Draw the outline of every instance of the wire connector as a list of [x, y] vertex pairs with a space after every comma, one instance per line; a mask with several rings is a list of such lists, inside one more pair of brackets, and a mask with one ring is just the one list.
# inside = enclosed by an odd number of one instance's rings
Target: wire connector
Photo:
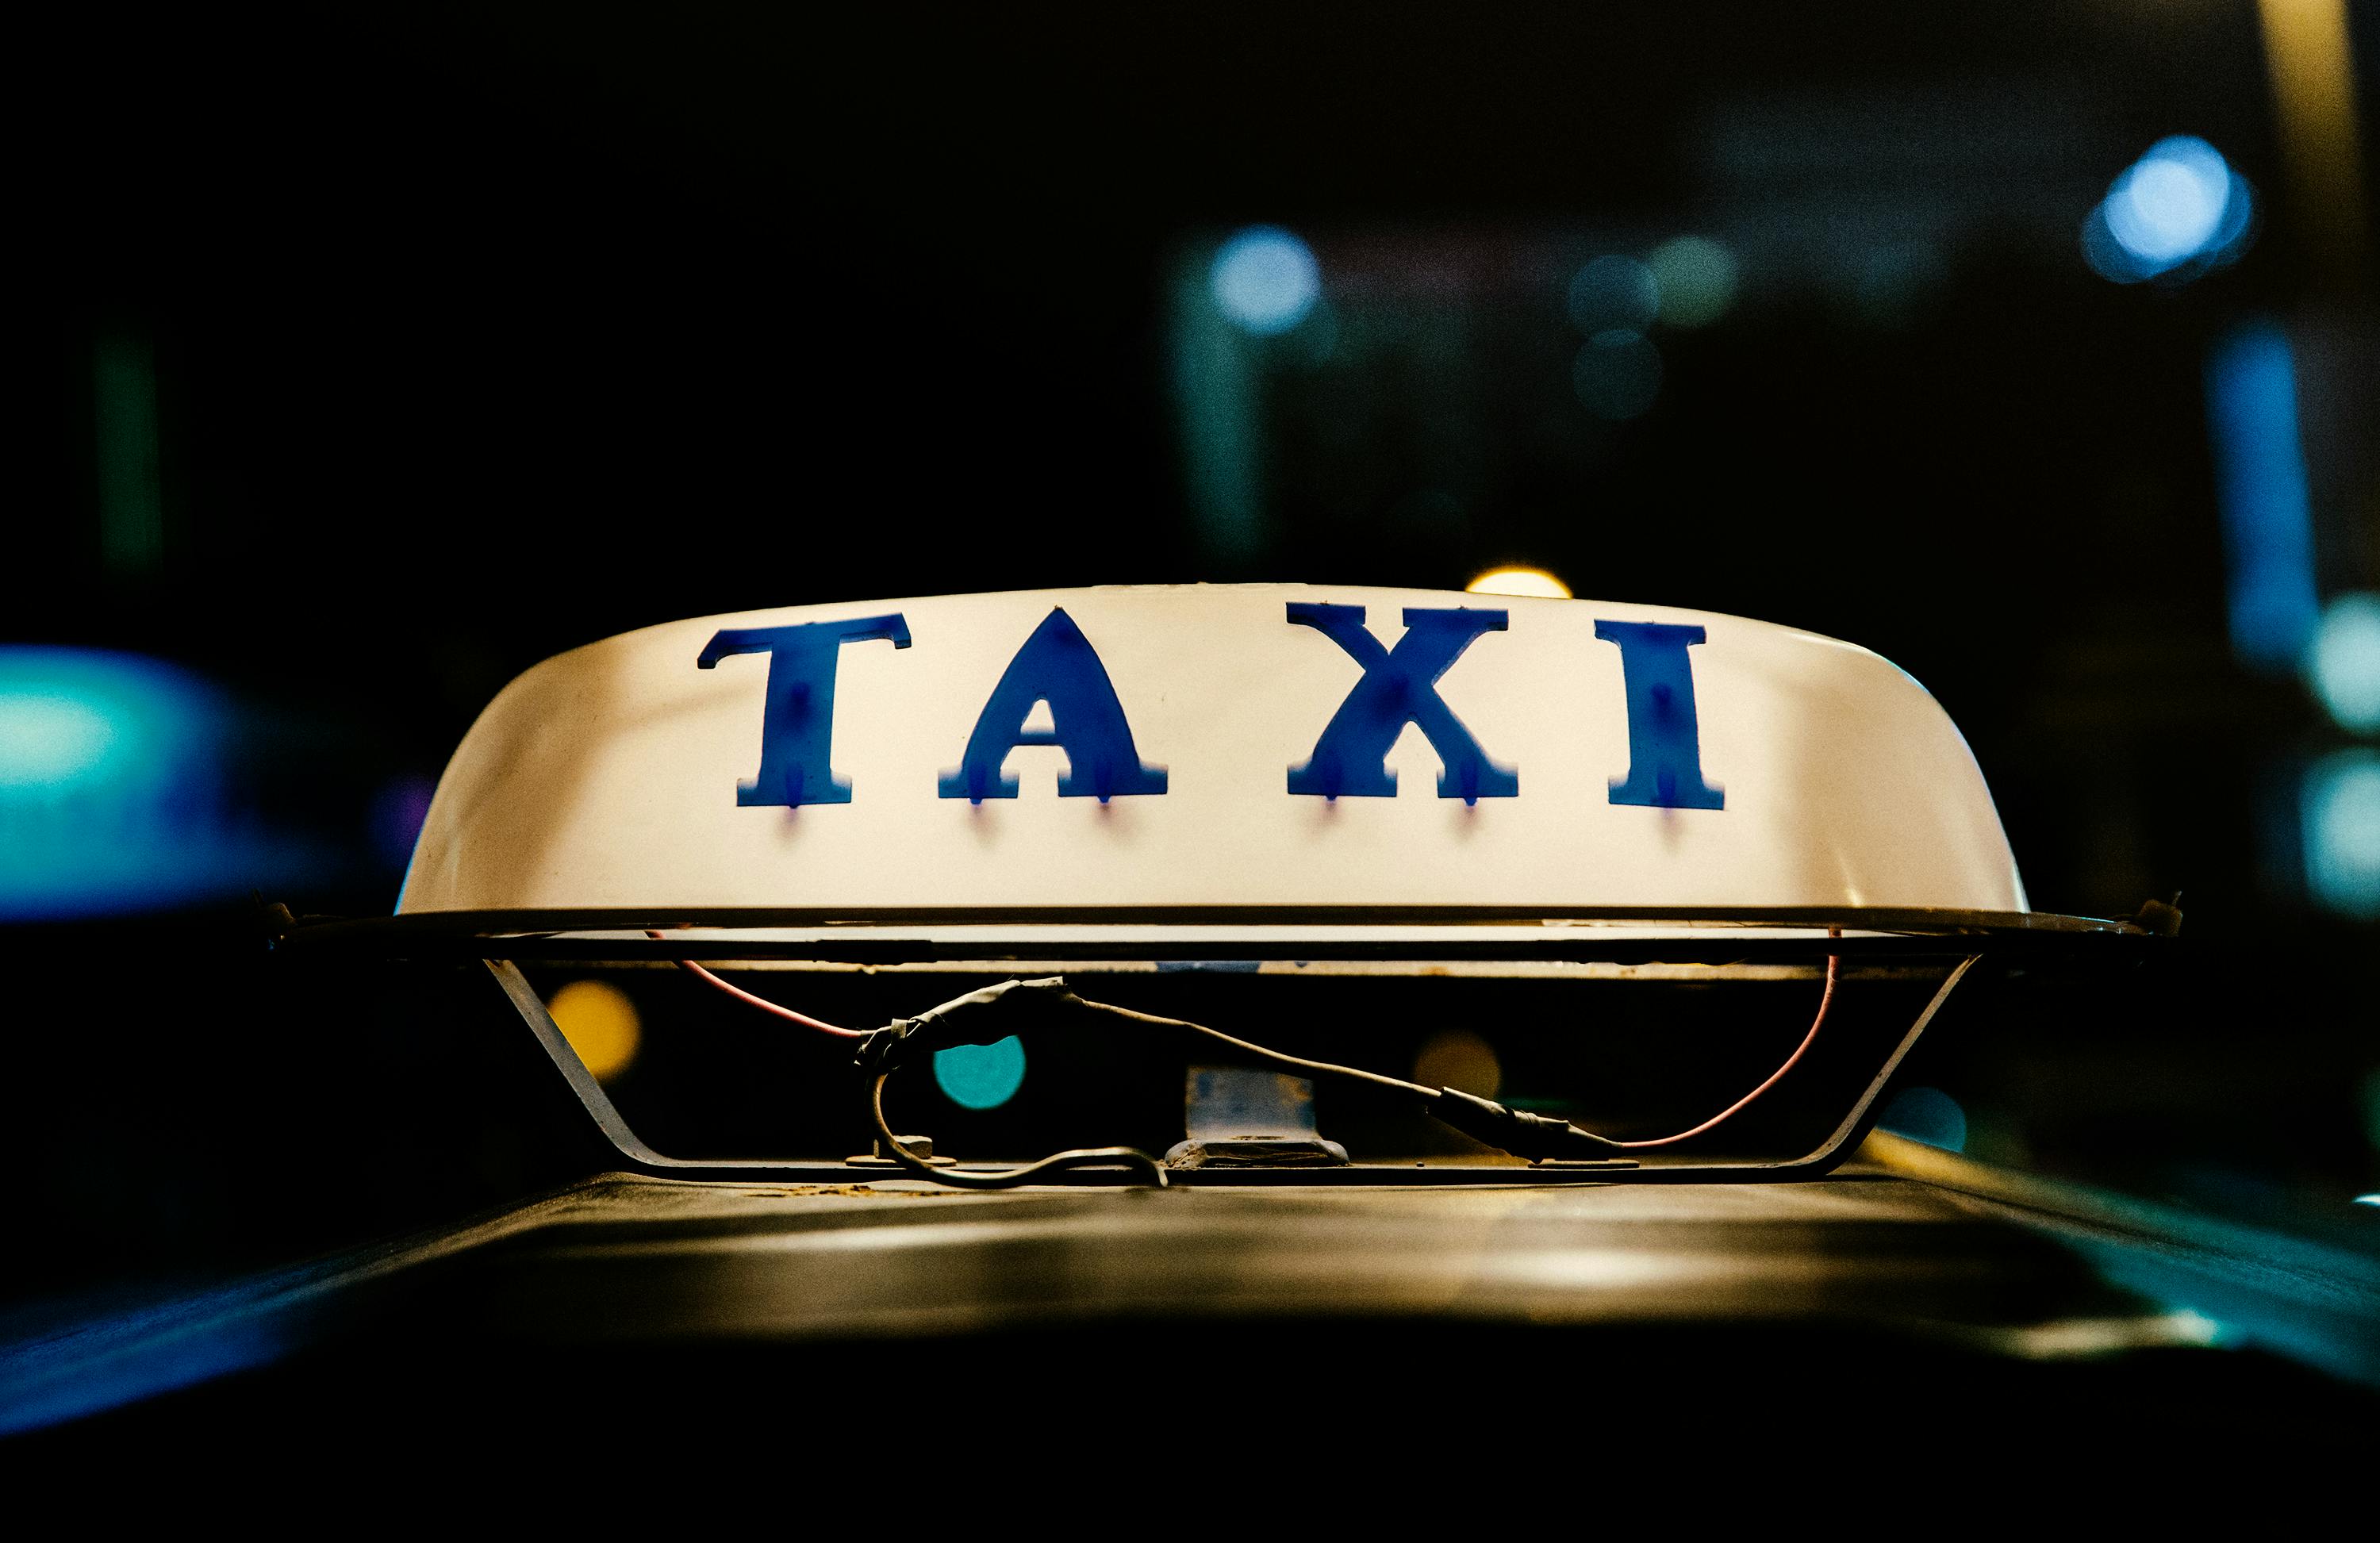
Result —
[[1428, 1107], [1433, 1116], [1473, 1138], [1534, 1162], [1555, 1159], [1605, 1156], [1621, 1145], [1559, 1119], [1515, 1110], [1484, 1098], [1451, 1087], [1441, 1087]]
[[947, 1002], [913, 1017], [902, 1018], [859, 1038], [853, 1062], [862, 1072], [873, 1075], [892, 1070], [914, 1051], [929, 1052], [962, 1044], [989, 1045], [1050, 1020], [1054, 1014], [1084, 1005], [1060, 977], [1007, 980]]

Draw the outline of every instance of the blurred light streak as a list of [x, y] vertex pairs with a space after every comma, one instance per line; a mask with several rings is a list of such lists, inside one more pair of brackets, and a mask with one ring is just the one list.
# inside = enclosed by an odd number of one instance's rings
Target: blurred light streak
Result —
[[1686, 235], [1659, 245], [1647, 256], [1645, 265], [1658, 288], [1659, 321], [1671, 326], [1693, 329], [1716, 322], [1730, 309], [1736, 298], [1740, 276], [1738, 261], [1730, 249], [1711, 238]]
[[[151, 1326], [142, 1314], [134, 1313], [36, 1348], [0, 1374], [0, 1437], [57, 1425], [264, 1365], [278, 1358], [285, 1348], [275, 1328], [249, 1315], [229, 1317], [182, 1331], [161, 1342], [140, 1332]], [[117, 1342], [111, 1352], [89, 1361], [73, 1355], [95, 1338]], [[72, 1375], [62, 1375], [54, 1363], [62, 1360]]]
[[2333, 273], [2352, 285], [2363, 274], [2370, 225], [2364, 203], [2350, 38], [2345, 0], [2258, 0], [2278, 123], [2280, 146], [2299, 211], [2298, 224]]
[[1525, 566], [1505, 566], [1489, 570], [1472, 579], [1465, 589], [1470, 593], [1558, 599], [1572, 599], [1572, 592], [1560, 578], [1542, 569]]
[[1257, 225], [1236, 232], [1220, 246], [1210, 268], [1209, 283], [1217, 306], [1226, 317], [1247, 333], [1273, 337], [1293, 328], [1312, 310], [1320, 294], [1319, 268], [1310, 248], [1293, 234], [1277, 226]]
[[2309, 768], [2301, 795], [2302, 846], [2308, 892], [2319, 903], [2335, 911], [2360, 919], [2380, 919], [2380, 752], [2357, 748], [2324, 758]]
[[2228, 1347], [2239, 1343], [2239, 1337], [2216, 1319], [2187, 1308], [2161, 1314], [2117, 1318], [2076, 1318], [2034, 1324], [1989, 1327], [1972, 1336], [1999, 1353], [2039, 1361], [2084, 1360], [2150, 1349]]
[[548, 1002], [548, 1012], [591, 1076], [606, 1084], [625, 1073], [634, 1063], [641, 1046], [641, 1018], [632, 1001], [619, 988], [600, 979], [583, 978], [564, 985]]
[[2380, 1192], [2355, 1197], [2351, 1203], [2364, 1206], [2380, 1207]]
[[2206, 371], [2206, 395], [2228, 564], [2229, 627], [2235, 651], [2247, 663], [2277, 671], [2295, 668], [2313, 635], [2318, 619], [2306, 468], [2300, 440], [2295, 368], [2289, 338], [2277, 324], [2261, 320], [2239, 327], [2216, 342]]
[[1255, 364], [1247, 339], [1226, 319], [1215, 300], [1209, 262], [1186, 261], [1178, 265], [1174, 283], [1172, 352], [1172, 393], [1188, 493], [1207, 557], [1225, 568], [1252, 560], [1266, 544], [1261, 471], [1261, 419], [1257, 411]]
[[152, 351], [145, 339], [123, 331], [99, 336], [92, 354], [92, 381], [96, 460], [96, 489], [103, 557], [108, 567], [122, 572], [141, 572], [156, 568], [163, 557], [164, 528], [156, 377]]
[[2322, 613], [2307, 659], [2307, 674], [2314, 693], [2336, 722], [2350, 731], [2368, 734], [2380, 730], [2380, 595], [2359, 591], [2336, 598]]
[[1963, 1152], [1968, 1135], [1968, 1119], [1961, 1104], [1941, 1090], [1928, 1087], [1911, 1087], [1895, 1095], [1879, 1119], [1878, 1125], [1887, 1131], [1952, 1152]]
[[952, 1100], [965, 1108], [980, 1111], [996, 1108], [1009, 1101], [1020, 1088], [1026, 1075], [1026, 1054], [1020, 1039], [1013, 1035], [989, 1045], [957, 1045], [936, 1051], [932, 1058], [935, 1082]]

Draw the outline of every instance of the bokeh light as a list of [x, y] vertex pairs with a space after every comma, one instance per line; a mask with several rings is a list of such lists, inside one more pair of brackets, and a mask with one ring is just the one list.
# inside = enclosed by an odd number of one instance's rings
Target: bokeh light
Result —
[[1961, 1104], [1938, 1088], [1920, 1086], [1905, 1088], [1892, 1099], [1877, 1122], [1880, 1127], [1894, 1134], [1954, 1152], [1963, 1152], [1968, 1137], [1968, 1119]]
[[81, 649], [0, 646], [0, 789], [57, 791], [171, 777], [171, 759], [188, 747], [184, 736], [199, 730], [198, 720], [213, 715], [213, 693], [178, 668], [140, 656]]
[[2106, 200], [2110, 231], [2124, 249], [2144, 261], [2170, 263], [2201, 250], [2220, 226], [2230, 194], [2230, 169], [2210, 144], [2193, 137], [2174, 137], [2161, 141], [2119, 179]]
[[100, 767], [116, 737], [116, 722], [92, 702], [51, 689], [0, 686], [0, 785], [18, 786], [55, 784], [70, 782]]
[[2227, 606], [2234, 648], [2243, 662], [2275, 673], [2298, 669], [2320, 620], [2308, 475], [2301, 446], [2295, 352], [2287, 331], [2269, 320], [2252, 319], [2219, 336], [2210, 353], [2205, 376], [2205, 395], [2227, 564]]
[[1560, 578], [1542, 569], [1526, 566], [1505, 566], [1489, 570], [1472, 579], [1466, 587], [1466, 592], [1534, 598], [1570, 599], [1572, 592]]
[[641, 1044], [641, 1019], [632, 1001], [617, 987], [601, 979], [584, 978], [566, 983], [547, 1002], [548, 1012], [590, 1075], [600, 1082], [609, 1082], [625, 1073], [636, 1060]]
[[1413, 1080], [1432, 1087], [1450, 1087], [1485, 1098], [1495, 1098], [1501, 1087], [1501, 1062], [1490, 1043], [1468, 1030], [1448, 1029], [1431, 1036], [1417, 1051], [1413, 1069]]
[[1663, 372], [1659, 352], [1641, 334], [1622, 328], [1597, 334], [1581, 350], [1573, 365], [1573, 386], [1582, 404], [1597, 416], [1615, 422], [1634, 418], [1647, 410], [1658, 397]]
[[2380, 731], [2380, 595], [2360, 591], [2337, 598], [2323, 612], [2308, 656], [2308, 672], [2312, 687], [2330, 715], [2342, 726], [2361, 734]]
[[1580, 331], [1590, 335], [1614, 329], [1644, 331], [1660, 311], [1661, 289], [1646, 264], [1624, 256], [1605, 255], [1589, 261], [1574, 275], [1565, 297], [1569, 315]]
[[989, 1110], [1005, 1104], [1018, 1092], [1026, 1073], [1026, 1054], [1021, 1041], [1014, 1035], [988, 1045], [956, 1045], [935, 1051], [932, 1068], [937, 1085], [952, 1101], [970, 1110]]
[[1245, 228], [1229, 237], [1218, 250], [1209, 272], [1210, 292], [1223, 315], [1245, 332], [1263, 336], [1278, 335], [1293, 328], [1312, 311], [1320, 294], [1320, 269], [1309, 247], [1293, 234], [1277, 226], [1262, 225]]
[[2359, 748], [2332, 755], [2314, 763], [2307, 772], [2301, 805], [2302, 850], [2308, 893], [2320, 904], [2343, 915], [2366, 919], [2380, 918], [2380, 753]]
[[225, 745], [232, 706], [204, 680], [161, 661], [129, 653], [58, 647], [0, 646], [0, 917], [55, 919], [162, 909], [242, 892], [289, 872], [291, 853], [269, 849], [226, 796]]
[[1735, 304], [1740, 278], [1738, 261], [1728, 248], [1714, 239], [1686, 235], [1662, 244], [1648, 254], [1645, 264], [1658, 288], [1659, 320], [1667, 325], [1690, 329], [1707, 325], [1720, 319]]
[[2082, 240], [2085, 258], [2101, 275], [2121, 284], [2178, 273], [2186, 277], [2230, 260], [2244, 247], [2253, 206], [2252, 190], [2211, 144], [2194, 136], [2172, 136], [2158, 141], [2119, 176], [2085, 222]]

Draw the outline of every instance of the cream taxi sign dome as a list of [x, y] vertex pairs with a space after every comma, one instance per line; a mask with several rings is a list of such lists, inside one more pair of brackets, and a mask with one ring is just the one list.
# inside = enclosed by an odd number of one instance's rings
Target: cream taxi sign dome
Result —
[[477, 721], [439, 783], [398, 911], [1019, 919], [1060, 914], [1301, 916], [1378, 911], [1707, 917], [1922, 911], [2019, 920], [2028, 903], [1983, 777], [1953, 723], [1915, 680], [1865, 649], [1755, 620], [1651, 606], [1385, 589], [1252, 585], [1062, 589], [820, 605], [672, 622], [597, 642], [537, 664], [504, 689]]

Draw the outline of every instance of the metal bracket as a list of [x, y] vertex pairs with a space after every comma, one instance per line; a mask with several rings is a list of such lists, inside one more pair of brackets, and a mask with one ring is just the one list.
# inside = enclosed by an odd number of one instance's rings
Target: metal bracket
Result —
[[482, 962], [581, 1104], [619, 1155], [626, 1171], [647, 1176], [709, 1179], [748, 1182], [846, 1183], [871, 1177], [870, 1171], [839, 1163], [792, 1160], [740, 1160], [724, 1161], [674, 1158], [659, 1152], [638, 1136], [577, 1053], [518, 968], [511, 960], [489, 958]]
[[[1620, 1168], [1602, 1164], [1434, 1167], [1359, 1162], [1324, 1168], [1207, 1167], [1184, 1170], [1174, 1182], [1192, 1185], [1243, 1185], [1383, 1183], [1549, 1184], [1554, 1185], [1669, 1182], [1766, 1182], [1818, 1177], [1842, 1160], [1869, 1121], [1870, 1111], [1901, 1063], [1981, 956], [1970, 954], [1952, 969], [1841, 1122], [1821, 1146], [1803, 1157], [1774, 1162], [1683, 1163]], [[872, 1182], [882, 1178], [882, 1170], [812, 1160], [688, 1160], [660, 1153], [638, 1136], [575, 1051], [519, 969], [510, 959], [485, 958], [482, 962], [579, 1101], [619, 1155], [625, 1171], [647, 1176], [735, 1182], [845, 1184]], [[1074, 1170], [1051, 1172], [1044, 1182], [1067, 1185], [1111, 1184], [1110, 1173]]]

